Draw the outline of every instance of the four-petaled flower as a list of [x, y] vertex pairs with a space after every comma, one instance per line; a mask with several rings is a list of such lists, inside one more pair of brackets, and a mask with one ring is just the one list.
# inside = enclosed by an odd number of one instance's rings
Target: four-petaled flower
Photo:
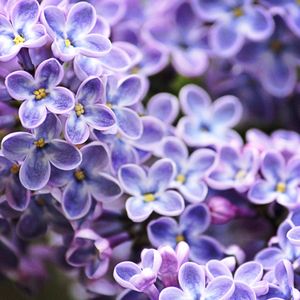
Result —
[[128, 164], [121, 167], [118, 173], [120, 182], [126, 192], [132, 196], [126, 200], [126, 209], [129, 218], [136, 222], [141, 222], [147, 219], [153, 211], [166, 216], [177, 216], [184, 210], [184, 201], [180, 194], [175, 191], [168, 190], [175, 175], [175, 164], [169, 159], [162, 159], [155, 162], [150, 168], [147, 173], [142, 167], [132, 164]]
[[72, 92], [66, 88], [56, 86], [62, 81], [64, 74], [63, 68], [55, 58], [50, 58], [40, 64], [36, 70], [34, 79], [30, 73], [23, 71], [16, 71], [7, 76], [5, 83], [8, 91], [12, 98], [21, 101], [25, 100], [21, 105], [19, 111], [19, 115], [22, 125], [27, 128], [35, 128], [42, 124], [46, 118], [48, 109], [51, 113], [60, 114], [66, 113], [74, 107], [74, 97]]

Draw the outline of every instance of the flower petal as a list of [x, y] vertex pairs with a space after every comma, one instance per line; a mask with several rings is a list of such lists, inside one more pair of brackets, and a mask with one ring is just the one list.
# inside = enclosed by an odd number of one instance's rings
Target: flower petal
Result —
[[126, 261], [127, 262], [122, 262], [116, 265], [113, 275], [115, 279], [122, 287], [131, 289], [135, 290], [134, 286], [130, 283], [130, 279], [135, 275], [140, 274], [140, 269], [136, 264], [132, 262]]
[[275, 199], [277, 195], [274, 189], [274, 185], [271, 184], [266, 181], [262, 180], [258, 180], [250, 189], [248, 193], [248, 197], [251, 202], [258, 204], [266, 204], [270, 203], [275, 200]]
[[231, 278], [232, 278], [232, 276], [231, 272], [227, 266], [223, 262], [216, 260], [211, 260], [207, 262], [206, 267], [206, 271], [210, 280], [220, 276], [225, 276]]
[[266, 152], [263, 158], [261, 165], [261, 171], [264, 177], [271, 183], [277, 183], [281, 180], [283, 180], [282, 175], [283, 177], [283, 173], [284, 167], [285, 165], [283, 156], [278, 152], [274, 151], [270, 151]]
[[65, 189], [63, 194], [62, 205], [63, 210], [68, 219], [78, 219], [86, 215], [88, 212], [91, 206], [91, 197], [87, 190], [86, 186], [83, 185], [85, 184], [81, 184], [76, 181], [72, 181]]
[[21, 166], [19, 176], [20, 176], [20, 180], [23, 186], [28, 189], [33, 190], [38, 190], [44, 187], [48, 183], [50, 176], [51, 169], [49, 161], [46, 157], [44, 152], [39, 149], [34, 149], [28, 154], [25, 160]]
[[75, 102], [73, 93], [69, 90], [63, 87], [54, 87], [56, 88], [52, 89], [50, 94], [45, 98], [46, 102], [45, 103], [49, 111], [50, 111], [56, 114], [62, 114], [68, 112], [73, 108], [74, 108], [74, 104]]
[[80, 103], [84, 105], [90, 105], [94, 104], [99, 101], [100, 101], [104, 94], [104, 89], [102, 81], [97, 77], [89, 77], [81, 83], [78, 89], [76, 96], [76, 100]]
[[137, 195], [135, 196], [141, 195], [146, 179], [146, 174], [144, 170], [140, 167], [137, 165], [132, 164], [128, 164], [123, 166], [119, 169], [119, 170], [118, 174], [119, 180], [123, 188], [128, 194], [133, 195]]
[[292, 228], [287, 234], [287, 237], [292, 244], [296, 246], [299, 246], [300, 244], [300, 227], [296, 227]]
[[54, 6], [48, 6], [43, 9], [42, 19], [43, 23], [47, 29], [47, 30], [53, 39], [57, 37], [59, 37], [63, 38], [64, 35], [66, 18], [64, 12], [60, 9]]
[[187, 148], [183, 142], [178, 138], [171, 136], [165, 138], [162, 143], [162, 152], [165, 158], [166, 157], [172, 159], [176, 164], [182, 166], [186, 160], [188, 156], [188, 152]]
[[236, 282], [235, 284], [235, 288], [234, 292], [231, 296], [230, 299], [235, 300], [243, 299], [248, 300], [256, 300], [257, 298], [254, 292], [249, 286], [250, 285], [240, 282]]
[[252, 286], [253, 285], [261, 279], [263, 275], [263, 268], [261, 264], [257, 262], [251, 261], [253, 262], [247, 262], [242, 265], [237, 269], [233, 278], [250, 286]]
[[47, 111], [45, 105], [42, 103], [38, 103], [34, 100], [25, 100], [21, 105], [19, 109], [19, 114], [20, 120], [22, 124], [25, 128], [36, 128], [42, 124], [45, 120], [47, 116]]
[[129, 218], [130, 219], [135, 222], [142, 222], [148, 218], [152, 212], [153, 210], [151, 203], [147, 203], [143, 201], [141, 197], [131, 197], [127, 199], [126, 204], [126, 208], [127, 214]]
[[3, 138], [1, 146], [2, 152], [7, 158], [13, 161], [23, 161], [28, 153], [34, 142], [34, 137], [32, 134], [24, 132], [16, 132], [8, 135]]
[[216, 300], [214, 299], [223, 300], [230, 299], [231, 295], [233, 294], [234, 290], [235, 289], [233, 280], [229, 278], [226, 276], [220, 276], [211, 281], [208, 285], [205, 291], [205, 299], [210, 300]]
[[111, 43], [109, 39], [99, 34], [88, 34], [84, 39], [74, 40], [74, 46], [80, 48], [80, 53], [87, 56], [95, 57], [102, 56], [108, 53], [111, 49]]
[[69, 116], [66, 121], [65, 126], [65, 135], [67, 140], [74, 144], [81, 144], [85, 142], [89, 137], [90, 133], [89, 128], [84, 119], [83, 116], [79, 117], [78, 118], [76, 114], [74, 110]]
[[162, 217], [152, 221], [148, 224], [147, 231], [148, 237], [151, 243], [154, 247], [158, 247], [162, 245], [170, 245], [173, 247], [177, 246], [176, 245], [176, 236], [178, 235], [179, 231], [179, 227], [177, 223], [173, 218], [166, 217]]
[[46, 149], [47, 156], [50, 162], [57, 168], [63, 170], [70, 170], [74, 169], [80, 165], [82, 158], [82, 156], [80, 152], [77, 148], [70, 144], [66, 142], [61, 140], [56, 139], [49, 143], [47, 148]]
[[184, 292], [178, 288], [174, 287], [167, 287], [162, 290], [159, 297], [160, 300], [168, 300], [172, 299], [181, 300], [185, 300], [186, 298], [186, 296]]

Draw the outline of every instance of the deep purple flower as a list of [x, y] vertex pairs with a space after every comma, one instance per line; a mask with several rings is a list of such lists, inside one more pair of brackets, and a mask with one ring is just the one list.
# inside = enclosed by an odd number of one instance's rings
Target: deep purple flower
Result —
[[242, 116], [242, 108], [238, 99], [233, 96], [224, 96], [218, 99], [212, 104], [209, 95], [201, 88], [190, 83], [182, 88], [179, 96], [182, 109], [186, 116], [180, 119], [177, 128], [178, 133], [189, 146], [205, 146], [212, 145], [219, 146], [225, 143], [231, 142], [239, 145], [241, 142], [239, 135], [234, 131], [230, 129], [238, 123]]
[[213, 1], [207, 0], [194, 0], [194, 7], [204, 20], [216, 22], [212, 26], [209, 36], [210, 45], [216, 54], [222, 56], [227, 57], [235, 55], [242, 47], [246, 39], [256, 41], [260, 41], [264, 40], [270, 36], [274, 29], [274, 25], [271, 14], [265, 9], [262, 6], [253, 4], [251, 0], [241, 0], [225, 1], [217, 0]]
[[105, 239], [101, 237], [94, 231], [86, 228], [87, 229], [81, 229], [75, 232], [73, 240], [66, 254], [66, 259], [69, 264], [74, 267], [80, 268], [84, 268], [85, 275], [91, 279], [96, 279], [103, 276], [108, 270], [110, 259], [112, 252], [109, 242]]
[[38, 2], [34, 0], [20, 0], [12, 4], [10, 16], [10, 21], [4, 15], [0, 14], [0, 61], [8, 61], [15, 57], [19, 52], [21, 48], [33, 48], [42, 46], [47, 42], [47, 37], [45, 29], [43, 25], [37, 24], [40, 11]]
[[276, 30], [270, 38], [262, 42], [247, 42], [241, 50], [237, 57], [238, 62], [249, 72], [255, 76], [261, 83], [268, 93], [274, 96], [283, 98], [292, 93], [296, 85], [297, 80], [296, 67], [299, 63], [299, 42], [296, 36], [291, 33], [284, 23], [280, 16], [275, 16], [276, 26]]
[[211, 188], [223, 190], [233, 188], [237, 190], [242, 192], [248, 189], [254, 182], [256, 178], [257, 173], [260, 166], [260, 161], [258, 151], [254, 148], [245, 148], [240, 150], [230, 146], [225, 146], [219, 149], [219, 153], [218, 166], [212, 171], [207, 180]]
[[187, 201], [192, 202], [199, 202], [204, 200], [208, 192], [208, 188], [205, 182], [205, 178], [208, 176], [215, 165], [216, 159], [216, 154], [213, 150], [207, 149], [199, 149], [193, 152], [189, 158], [188, 154], [188, 150], [184, 143], [179, 139], [174, 137], [166, 137], [163, 141], [161, 147], [162, 148], [161, 152], [162, 156], [170, 158], [176, 165], [176, 173], [175, 178], [172, 184], [173, 187], [178, 189]]
[[103, 145], [97, 142], [93, 142], [81, 148], [80, 150], [82, 154], [82, 162], [70, 171], [66, 172], [63, 172], [57, 169], [53, 169], [50, 180], [51, 185], [64, 187], [61, 201], [64, 212], [69, 219], [79, 219], [86, 215], [90, 210], [92, 203], [92, 199], [96, 199], [98, 201], [107, 201], [118, 198], [122, 193], [121, 189], [116, 179], [105, 172], [109, 162], [108, 154]]
[[22, 211], [26, 209], [29, 203], [30, 199], [30, 191], [26, 190], [22, 185], [19, 178], [19, 172], [20, 166], [16, 163], [13, 162], [2, 156], [0, 156], [0, 191], [1, 195], [4, 192], [7, 201], [11, 208], [16, 209], [14, 210]]
[[53, 40], [52, 49], [54, 55], [64, 61], [68, 61], [74, 58], [78, 54], [80, 53], [87, 56], [95, 57], [99, 57], [109, 52], [111, 48], [111, 44], [108, 38], [100, 34], [94, 33], [90, 33], [96, 24], [97, 18], [95, 8], [89, 3], [80, 2], [72, 6], [66, 15], [64, 11], [54, 6], [49, 6], [45, 7], [42, 16], [42, 20]]
[[61, 132], [61, 124], [57, 117], [53, 114], [48, 114], [46, 119], [42, 125], [34, 129], [33, 133], [21, 132], [12, 133], [6, 136], [2, 141], [1, 147], [4, 155], [6, 157], [12, 161], [20, 164], [20, 168], [19, 175], [20, 181], [25, 188], [33, 190], [38, 190], [44, 187], [49, 181], [52, 165], [61, 170], [69, 170], [73, 169], [79, 165], [81, 161], [81, 153], [73, 146], [64, 141], [58, 139]]
[[279, 204], [288, 207], [295, 207], [299, 205], [300, 161], [298, 157], [293, 157], [286, 163], [283, 157], [279, 152], [270, 150], [265, 153], [261, 163], [261, 172], [263, 176], [263, 179], [258, 179], [250, 189], [248, 195], [251, 202], [258, 204], [267, 204], [276, 200]]
[[141, 222], [147, 219], [153, 211], [166, 216], [177, 216], [184, 210], [184, 201], [180, 194], [172, 190], [168, 190], [175, 175], [175, 164], [169, 159], [162, 159], [157, 161], [152, 165], [147, 173], [142, 167], [132, 164], [128, 164], [121, 167], [119, 171], [119, 179], [123, 189], [132, 196], [126, 200], [126, 206], [127, 213], [129, 218], [136, 222]]
[[208, 65], [208, 58], [205, 50], [207, 47], [205, 41], [205, 34], [206, 29], [194, 12], [189, 1], [177, 1], [175, 11], [170, 10], [163, 18], [159, 17], [152, 20], [146, 25], [145, 31], [146, 39], [166, 49], [170, 54], [172, 58], [172, 63], [177, 72], [188, 77], [193, 77], [201, 75], [206, 69]]
[[122, 286], [129, 289], [146, 293], [150, 298], [151, 300], [158, 299], [158, 291], [154, 284], [156, 281], [158, 272], [160, 268], [162, 262], [162, 258], [157, 250], [149, 249], [144, 249], [141, 254], [141, 264], [139, 265], [129, 261], [122, 262], [117, 265], [114, 270], [114, 277], [117, 282]]
[[74, 106], [74, 97], [72, 92], [65, 88], [57, 86], [62, 80], [64, 74], [63, 69], [59, 62], [55, 58], [50, 58], [40, 64], [36, 70], [34, 79], [30, 73], [23, 71], [16, 71], [7, 76], [5, 83], [9, 93], [14, 99], [21, 101], [25, 100], [22, 104], [19, 110], [19, 116], [23, 126], [27, 128], [35, 128], [43, 123], [47, 115], [47, 110], [56, 114], [62, 114], [71, 110]]
[[82, 144], [89, 138], [90, 132], [90, 128], [94, 128], [98, 130], [106, 130], [112, 128], [115, 124], [115, 117], [111, 110], [104, 105], [100, 103], [100, 99], [103, 98], [104, 92], [103, 84], [99, 78], [95, 77], [89, 77], [79, 86], [75, 99], [75, 106], [73, 111], [69, 115], [65, 124], [65, 133], [68, 140], [74, 144]]
[[216, 240], [208, 236], [201, 234], [209, 227], [210, 221], [209, 209], [203, 204], [195, 204], [187, 207], [179, 218], [179, 225], [173, 218], [165, 217], [159, 218], [150, 222], [148, 226], [148, 237], [152, 245], [156, 247], [163, 245], [169, 245], [175, 248], [176, 244], [181, 241], [186, 241], [190, 248], [190, 259], [199, 263], [205, 263], [211, 259], [221, 259], [224, 255], [224, 249]]

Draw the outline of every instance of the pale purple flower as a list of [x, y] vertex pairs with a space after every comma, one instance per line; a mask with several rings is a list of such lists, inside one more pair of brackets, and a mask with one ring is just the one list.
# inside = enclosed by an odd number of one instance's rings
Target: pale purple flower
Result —
[[158, 299], [158, 291], [154, 284], [156, 283], [157, 277], [162, 261], [162, 259], [158, 251], [153, 249], [144, 249], [141, 254], [141, 264], [139, 265], [129, 261], [122, 262], [116, 265], [114, 272], [114, 277], [117, 282], [122, 286], [129, 289], [146, 293], [150, 298], [152, 300]]
[[90, 77], [81, 83], [78, 89], [75, 99], [75, 106], [73, 111], [69, 114], [65, 124], [65, 134], [67, 139], [74, 144], [83, 144], [89, 137], [91, 128], [93, 128], [101, 131], [111, 129], [115, 124], [115, 117], [111, 110], [106, 106], [100, 103], [104, 93], [104, 88], [101, 80], [96, 77]]
[[256, 41], [260, 41], [264, 40], [270, 36], [274, 29], [274, 23], [270, 13], [260, 5], [254, 4], [249, 0], [240, 0], [226, 1], [217, 0], [213, 1], [207, 0], [193, 0], [194, 7], [199, 14], [203, 19], [214, 23], [209, 33], [209, 41], [213, 51], [218, 55], [225, 57], [236, 55], [243, 45], [246, 39]]
[[299, 40], [286, 26], [286, 25], [280, 16], [275, 16], [276, 28], [272, 36], [265, 41], [261, 42], [247, 42], [236, 57], [243, 68], [252, 74], [259, 80], [267, 92], [276, 97], [282, 98], [292, 93], [295, 88], [297, 81], [297, 77], [296, 66], [299, 65]]
[[258, 204], [267, 204], [276, 200], [278, 203], [284, 206], [293, 208], [299, 205], [300, 162], [299, 158], [295, 156], [289, 159], [287, 163], [279, 152], [270, 150], [263, 155], [260, 169], [264, 179], [258, 179], [250, 189], [248, 193], [248, 196], [251, 202]]
[[71, 266], [79, 268], [83, 268], [86, 276], [90, 279], [96, 279], [101, 277], [107, 273], [112, 252], [112, 250], [108, 240], [100, 236], [94, 231], [87, 228], [79, 229], [79, 230], [75, 232], [72, 243], [66, 253], [66, 260]]
[[11, 97], [19, 101], [25, 100], [21, 105], [19, 111], [19, 115], [22, 125], [27, 128], [35, 128], [42, 124], [46, 118], [47, 114], [47, 110], [56, 114], [61, 114], [69, 112], [74, 106], [74, 97], [71, 91], [63, 87], [58, 86], [64, 75], [63, 69], [59, 62], [55, 58], [50, 58], [40, 64], [36, 70], [34, 79], [30, 73], [23, 71], [16, 71], [7, 76], [5, 83], [8, 91]]
[[109, 76], [107, 80], [106, 91], [106, 96], [103, 100], [102, 103], [107, 105], [114, 112], [116, 119], [117, 123], [117, 127], [121, 133], [129, 138], [133, 139], [137, 139], [141, 137], [143, 130], [142, 122], [140, 118], [136, 112], [130, 107], [139, 102], [143, 96], [143, 92], [144, 86], [142, 78], [136, 75], [130, 75], [119, 81], [115, 76]]
[[208, 188], [205, 179], [210, 173], [215, 166], [216, 158], [216, 153], [210, 149], [199, 149], [195, 151], [189, 156], [187, 147], [185, 145], [181, 140], [175, 137], [166, 137], [161, 144], [161, 156], [170, 158], [176, 165], [176, 174], [172, 186], [180, 191], [180, 192], [187, 201], [192, 202], [200, 202], [204, 200], [208, 192]]
[[214, 189], [223, 190], [234, 188], [239, 191], [242, 192], [248, 189], [254, 182], [258, 171], [260, 166], [260, 160], [258, 151], [254, 148], [235, 149], [237, 148], [228, 146], [224, 146], [219, 149], [218, 165], [211, 173], [207, 179], [208, 184]]
[[50, 180], [51, 185], [64, 187], [61, 201], [63, 210], [68, 219], [79, 219], [86, 215], [89, 211], [92, 205], [92, 199], [102, 202], [114, 200], [122, 194], [122, 191], [116, 179], [115, 179], [105, 171], [109, 162], [107, 151], [103, 145], [98, 142], [94, 142], [84, 146], [80, 150], [82, 154], [82, 162], [70, 171], [66, 172], [63, 172], [57, 169], [53, 169]]
[[239, 122], [242, 116], [242, 107], [238, 99], [234, 96], [223, 96], [212, 103], [211, 99], [205, 90], [195, 85], [189, 84], [182, 88], [179, 95], [181, 106], [185, 116], [180, 119], [177, 126], [178, 135], [190, 146], [206, 146], [210, 145], [219, 146], [226, 143], [233, 143], [239, 145], [241, 144], [241, 139], [235, 131], [231, 129], [234, 126]]
[[123, 188], [131, 197], [126, 200], [126, 210], [129, 218], [136, 222], [141, 222], [147, 219], [153, 211], [166, 216], [177, 216], [184, 210], [184, 201], [180, 194], [175, 191], [169, 189], [172, 181], [175, 175], [175, 164], [169, 159], [161, 159], [154, 163], [147, 172], [142, 167], [132, 164], [123, 165], [119, 170], [119, 179]]
[[49, 181], [51, 170], [51, 165], [62, 170], [69, 170], [73, 169], [79, 165], [81, 161], [81, 153], [73, 146], [64, 141], [59, 139], [62, 127], [58, 118], [53, 114], [48, 114], [46, 119], [42, 125], [34, 129], [33, 133], [23, 132], [17, 132], [7, 135], [2, 141], [1, 147], [3, 155], [12, 161], [20, 164], [19, 178], [23, 186], [28, 189], [34, 190], [38, 190], [44, 187]]
[[64, 61], [72, 60], [78, 53], [88, 56], [95, 57], [99, 57], [109, 52], [111, 48], [111, 44], [108, 38], [100, 34], [94, 33], [90, 33], [96, 24], [97, 18], [95, 9], [90, 3], [81, 2], [72, 6], [67, 14], [62, 10], [55, 6], [45, 6], [42, 16], [42, 20], [46, 28], [53, 40], [52, 49], [54, 55]]
[[173, 218], [163, 217], [157, 219], [150, 222], [147, 229], [148, 233], [148, 237], [152, 245], [156, 247], [163, 245], [169, 245], [174, 248], [180, 241], [184, 241], [190, 246], [190, 258], [197, 263], [205, 263], [211, 259], [221, 259], [224, 255], [224, 248], [213, 238], [203, 234], [208, 228], [210, 224], [210, 216], [208, 208], [203, 204], [195, 204], [187, 207], [179, 218], [179, 224]]
[[194, 12], [189, 1], [177, 1], [174, 11], [171, 10], [162, 17], [157, 17], [146, 24], [145, 32], [146, 40], [165, 48], [172, 57], [172, 63], [177, 72], [188, 77], [194, 77], [203, 74], [208, 65], [208, 57], [206, 53], [207, 46], [205, 40], [206, 29]]
[[10, 18], [6, 18], [4, 15], [0, 14], [0, 61], [8, 61], [15, 57], [19, 52], [21, 48], [34, 48], [43, 46], [47, 40], [46, 32], [44, 26], [38, 23], [40, 11], [38, 2], [34, 0], [23, 0], [12, 3]]

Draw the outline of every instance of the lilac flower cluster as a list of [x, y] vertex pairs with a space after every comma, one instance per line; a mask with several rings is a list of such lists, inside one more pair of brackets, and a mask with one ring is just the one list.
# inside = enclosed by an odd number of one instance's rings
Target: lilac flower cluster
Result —
[[300, 151], [298, 81], [300, 22], [300, 1], [200, 0], [43, 0], [0, 0], [0, 277], [16, 283], [31, 293], [37, 293], [50, 275], [47, 270], [49, 264], [61, 270], [70, 284], [74, 299], [235, 300], [300, 299]]

